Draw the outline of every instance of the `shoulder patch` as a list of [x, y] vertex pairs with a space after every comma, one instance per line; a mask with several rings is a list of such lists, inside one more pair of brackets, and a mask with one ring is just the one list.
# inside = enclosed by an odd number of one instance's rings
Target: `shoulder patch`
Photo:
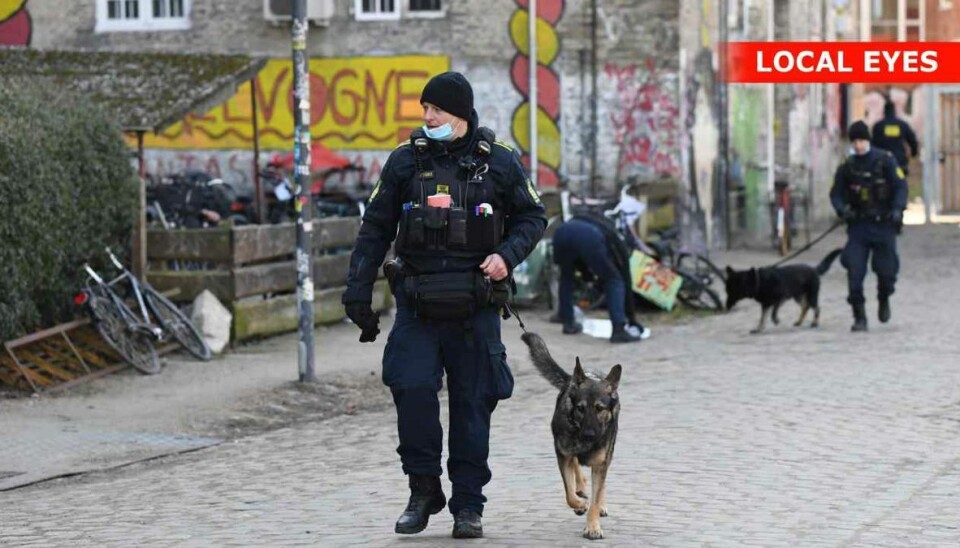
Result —
[[497, 139], [494, 143], [512, 152], [514, 149], [512, 146], [502, 141], [498, 140]]
[[905, 174], [902, 169], [901, 167], [897, 166], [896, 169], [897, 176], [902, 179], [905, 179]]
[[368, 200], [368, 203], [373, 201], [375, 199], [379, 192], [382, 184], [382, 179], [378, 179], [378, 180], [374, 187]]
[[410, 144], [409, 140], [404, 140], [406, 141], [402, 142], [395, 147], [394, 150], [397, 150], [405, 146], [411, 145]]

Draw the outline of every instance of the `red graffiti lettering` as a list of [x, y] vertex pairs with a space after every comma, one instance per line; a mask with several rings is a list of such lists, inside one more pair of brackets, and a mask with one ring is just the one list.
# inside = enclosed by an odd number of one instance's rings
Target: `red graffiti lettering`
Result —
[[402, 106], [405, 101], [415, 101], [419, 102], [420, 95], [419, 90], [415, 93], [404, 92], [404, 80], [409, 78], [423, 80], [430, 76], [424, 71], [399, 71], [396, 75], [395, 83], [396, 85], [396, 99], [394, 121], [419, 121], [423, 118], [419, 114], [415, 116], [411, 115], [404, 115]]
[[[329, 107], [335, 122], [341, 125], [349, 125], [355, 122], [359, 114], [362, 97], [354, 91], [346, 89], [342, 90], [338, 95], [337, 87], [340, 80], [346, 77], [356, 79], [357, 75], [356, 71], [349, 69], [344, 69], [337, 72], [330, 81], [330, 92], [328, 96]], [[345, 115], [340, 109], [340, 98], [342, 97], [352, 100], [353, 106], [352, 105], [353, 112], [349, 115]]]
[[258, 106], [262, 113], [264, 122], [269, 124], [272, 119], [277, 97], [289, 71], [289, 68], [283, 68], [278, 74], [276, 78], [273, 82], [269, 94], [269, 99], [265, 98], [262, 83], [259, 76], [255, 77], [256, 83], [256, 94]]
[[395, 71], [391, 70], [387, 75], [382, 84], [382, 88], [378, 92], [373, 75], [369, 72], [366, 73], [365, 84], [365, 96], [363, 120], [365, 126], [368, 122], [368, 116], [371, 109], [371, 99], [378, 114], [379, 123], [386, 123], [386, 108], [387, 90], [391, 80], [395, 76]]

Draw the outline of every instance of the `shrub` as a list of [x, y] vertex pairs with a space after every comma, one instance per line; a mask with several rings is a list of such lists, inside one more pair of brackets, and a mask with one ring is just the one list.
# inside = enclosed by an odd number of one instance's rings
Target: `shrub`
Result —
[[105, 267], [103, 248], [108, 245], [119, 255], [127, 255], [137, 204], [137, 181], [131, 165], [131, 155], [118, 126], [103, 112], [88, 101], [64, 96], [49, 90], [30, 89], [0, 81], [0, 249], [0, 342], [70, 319], [76, 312], [72, 299], [84, 281], [83, 262]]

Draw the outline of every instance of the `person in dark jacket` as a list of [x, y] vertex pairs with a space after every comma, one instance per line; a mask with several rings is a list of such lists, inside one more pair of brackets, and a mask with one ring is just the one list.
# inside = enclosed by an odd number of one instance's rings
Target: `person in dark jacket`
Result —
[[628, 289], [630, 282], [628, 249], [611, 223], [605, 219], [594, 216], [575, 216], [558, 227], [553, 237], [553, 248], [554, 262], [560, 266], [560, 278], [558, 292], [558, 314], [563, 326], [563, 334], [577, 334], [583, 332], [583, 325], [574, 318], [573, 292], [576, 271], [596, 278], [603, 284], [608, 311], [614, 329], [609, 340], [614, 343], [638, 342], [648, 337], [650, 332], [634, 319], [633, 294]]
[[907, 185], [892, 153], [882, 149], [871, 147], [869, 129], [864, 122], [858, 121], [851, 124], [848, 135], [853, 147], [853, 154], [838, 167], [830, 194], [831, 202], [837, 214], [848, 223], [848, 240], [841, 256], [841, 261], [848, 271], [848, 301], [853, 308], [854, 322], [851, 330], [855, 332], [867, 331], [867, 324], [863, 286], [869, 260], [872, 253], [872, 267], [878, 278], [878, 317], [882, 324], [890, 320], [891, 314], [889, 299], [894, 292], [899, 263], [896, 247], [896, 238], [902, 225], [907, 199]]
[[895, 111], [895, 104], [888, 99], [884, 107], [884, 118], [874, 124], [872, 134], [872, 145], [891, 152], [905, 175], [907, 174], [909, 161], [906, 149], [909, 145], [911, 157], [916, 157], [918, 153], [918, 143], [915, 133], [907, 122], [897, 117]]
[[398, 262], [385, 265], [397, 306], [395, 321], [384, 351], [382, 377], [392, 393], [398, 416], [399, 452], [404, 473], [409, 476], [410, 498], [394, 529], [399, 534], [419, 533], [427, 526], [429, 516], [442, 510], [447, 501], [440, 484], [442, 440], [438, 394], [445, 372], [449, 394], [449, 455], [446, 468], [453, 486], [448, 506], [454, 517], [454, 538], [482, 537], [483, 488], [492, 477], [487, 463], [491, 415], [499, 401], [512, 395], [513, 383], [501, 337], [499, 308], [505, 304], [509, 274], [535, 248], [547, 224], [543, 206], [515, 150], [496, 139], [491, 130], [480, 127], [469, 82], [459, 73], [447, 72], [430, 79], [421, 94], [425, 125], [391, 153], [369, 200], [351, 258], [346, 290], [342, 299], [347, 314], [362, 330], [360, 342], [373, 342], [379, 332], [378, 319], [370, 307], [378, 270], [395, 236]]

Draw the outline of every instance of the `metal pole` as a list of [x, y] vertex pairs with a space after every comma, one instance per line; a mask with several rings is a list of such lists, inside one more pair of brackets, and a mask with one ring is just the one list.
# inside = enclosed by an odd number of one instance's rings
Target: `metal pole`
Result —
[[255, 77], [250, 80], [251, 98], [251, 113], [253, 136], [253, 177], [256, 203], [255, 206], [257, 218], [257, 222], [261, 224], [265, 222], [264, 209], [264, 198], [262, 190], [259, 168], [259, 157], [260, 153], [259, 140], [258, 113], [256, 94], [256, 79]]
[[145, 187], [146, 181], [146, 170], [144, 150], [144, 131], [140, 130], [137, 134], [138, 160], [138, 214], [135, 229], [133, 246], [132, 269], [135, 275], [144, 280], [146, 270], [147, 257], [146, 248], [146, 191]]
[[529, 60], [529, 76], [530, 86], [528, 99], [529, 103], [530, 143], [530, 169], [532, 183], [536, 189], [538, 185], [538, 108], [537, 70], [538, 66], [537, 57], [536, 29], [537, 13], [537, 0], [529, 0], [528, 8]]
[[310, 152], [311, 138], [309, 125], [310, 117], [310, 98], [306, 48], [308, 25], [306, 18], [306, 0], [293, 0], [292, 41], [292, 55], [294, 74], [294, 149], [295, 169], [296, 247], [297, 288], [299, 339], [298, 348], [299, 382], [314, 382], [316, 378], [314, 368], [314, 301], [312, 231], [312, 200], [310, 184]]
[[590, 8], [591, 8], [590, 26], [591, 32], [591, 58], [590, 62], [591, 78], [591, 117], [590, 128], [591, 136], [590, 159], [590, 195], [594, 197], [597, 195], [597, 170], [598, 142], [597, 103], [597, 59], [598, 55], [597, 48], [597, 0], [591, 0]]
[[719, 209], [723, 226], [722, 231], [725, 247], [729, 250], [731, 235], [729, 201], [730, 192], [728, 171], [729, 147], [728, 109], [727, 64], [727, 42], [728, 38], [727, 19], [727, 1], [720, 1], [718, 14], [719, 24], [718, 40], [720, 45], [719, 66], [718, 77], [715, 82], [718, 92], [718, 119], [719, 131], [718, 154], [719, 160], [718, 171]]

